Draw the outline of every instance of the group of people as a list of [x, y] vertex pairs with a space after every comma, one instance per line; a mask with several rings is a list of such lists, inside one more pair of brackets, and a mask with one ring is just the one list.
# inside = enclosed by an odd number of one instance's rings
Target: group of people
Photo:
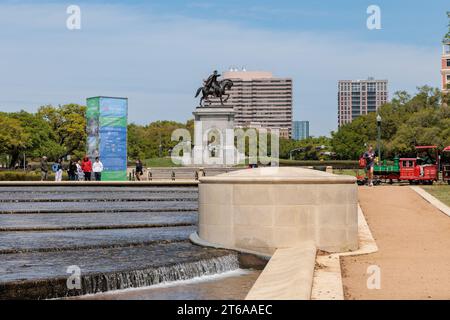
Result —
[[[101, 181], [101, 176], [103, 169], [103, 165], [98, 156], [93, 163], [87, 155], [81, 160], [76, 161], [70, 160], [70, 161], [67, 167], [67, 173], [70, 181], [90, 181], [94, 179], [96, 181]], [[58, 159], [52, 166], [51, 168], [55, 175], [55, 181], [62, 181], [63, 170], [62, 159]], [[41, 160], [40, 166], [41, 172], [41, 181], [44, 181], [48, 179], [48, 174], [49, 170], [48, 165], [47, 158], [45, 155]]]

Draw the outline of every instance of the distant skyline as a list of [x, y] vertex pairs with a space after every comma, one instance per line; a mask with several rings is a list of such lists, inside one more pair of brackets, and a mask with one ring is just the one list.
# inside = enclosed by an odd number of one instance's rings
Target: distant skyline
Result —
[[[406, 90], [413, 94], [416, 86], [427, 85], [440, 87], [440, 69], [441, 41], [447, 30], [448, 1], [372, 1], [346, 0], [337, 2], [248, 0], [208, 1], [105, 1], [93, 0], [88, 1], [0, 1], [0, 38], [2, 42], [0, 53], [0, 110], [9, 112], [21, 110], [36, 111], [40, 105], [73, 103], [86, 104], [86, 98], [97, 95], [129, 97], [129, 122], [144, 124], [158, 120], [174, 120], [182, 122], [192, 118], [192, 112], [198, 101], [193, 96], [203, 80], [214, 68], [225, 72], [230, 66], [252, 70], [272, 71], [276, 77], [289, 77], [293, 79], [294, 104], [294, 120], [310, 120], [310, 135], [326, 135], [337, 128], [337, 102], [338, 80], [355, 80], [370, 77], [389, 80], [389, 97], [397, 90]], [[70, 31], [66, 28], [66, 9], [71, 3], [81, 7], [82, 30]], [[381, 6], [382, 30], [366, 29], [367, 7], [372, 4]]]

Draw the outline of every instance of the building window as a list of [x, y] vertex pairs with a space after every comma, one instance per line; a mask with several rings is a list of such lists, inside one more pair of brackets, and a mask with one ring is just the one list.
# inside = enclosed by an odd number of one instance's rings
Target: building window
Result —
[[446, 62], [447, 67], [450, 67], [450, 59], [447, 59]]
[[444, 54], [450, 54], [450, 44], [445, 44], [444, 47]]
[[376, 90], [376, 84], [374, 83], [368, 83], [367, 91], [370, 92], [375, 92]]

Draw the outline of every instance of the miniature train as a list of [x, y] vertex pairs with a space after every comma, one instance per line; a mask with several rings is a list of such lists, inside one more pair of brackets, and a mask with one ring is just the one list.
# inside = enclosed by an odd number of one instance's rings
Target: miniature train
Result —
[[[450, 186], [450, 146], [446, 147], [441, 152], [437, 146], [416, 146], [417, 158], [403, 158], [395, 157], [392, 164], [388, 165], [386, 160], [374, 166], [374, 184], [379, 184], [383, 182], [393, 183], [395, 182], [407, 181], [411, 184], [432, 184], [439, 179], [442, 172], [441, 178], [443, 182], [447, 182]], [[357, 175], [357, 181], [359, 185], [364, 185], [368, 181], [367, 172], [363, 175]], [[426, 162], [421, 155], [423, 154], [429, 156]], [[360, 169], [364, 168], [364, 161], [360, 161]]]

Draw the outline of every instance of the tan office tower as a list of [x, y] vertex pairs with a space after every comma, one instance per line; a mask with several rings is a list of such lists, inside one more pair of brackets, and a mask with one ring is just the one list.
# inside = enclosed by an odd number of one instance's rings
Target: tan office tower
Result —
[[365, 80], [340, 80], [338, 84], [338, 122], [339, 126], [352, 122], [356, 118], [362, 115], [364, 115], [370, 112], [376, 112], [380, 106], [388, 102], [388, 80], [375, 80], [372, 78]]
[[443, 44], [443, 51], [441, 61], [441, 65], [442, 85], [442, 91], [446, 94], [450, 92], [450, 39], [444, 39]]
[[[257, 71], [250, 71], [231, 69], [232, 70], [222, 73], [223, 78], [234, 80], [234, 87], [229, 91], [230, 97], [226, 104], [234, 107], [235, 113], [235, 127], [251, 127], [271, 129], [275, 128], [280, 130], [280, 137], [291, 138], [292, 128], [292, 79], [286, 78], [274, 78], [271, 72]], [[212, 103], [217, 106], [217, 100]]]

